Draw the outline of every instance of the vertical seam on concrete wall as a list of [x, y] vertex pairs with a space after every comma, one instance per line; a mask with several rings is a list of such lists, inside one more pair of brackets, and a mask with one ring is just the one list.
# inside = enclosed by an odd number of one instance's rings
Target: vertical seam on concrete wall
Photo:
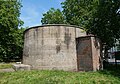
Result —
[[92, 43], [92, 37], [90, 37], [90, 44], [91, 50], [92, 62], [91, 60], [92, 64], [92, 70], [94, 70], [93, 63], [94, 63], [93, 60], [93, 54]]
[[76, 27], [75, 29], [75, 42], [76, 40]]
[[74, 30], [75, 34], [75, 47], [76, 59], [76, 64], [77, 62], [76, 66], [77, 64], [76, 70], [79, 71], [78, 59], [77, 48], [76, 39], [77, 41], [76, 34], [76, 26]]

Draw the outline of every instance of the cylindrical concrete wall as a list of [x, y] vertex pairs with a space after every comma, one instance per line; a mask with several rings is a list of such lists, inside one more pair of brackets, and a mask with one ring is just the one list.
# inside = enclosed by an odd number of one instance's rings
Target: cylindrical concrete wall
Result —
[[23, 59], [23, 64], [27, 64], [32, 66], [32, 69], [52, 69], [61, 70], [72, 71], [76, 71], [77, 69], [77, 63], [76, 46], [76, 42], [75, 40], [77, 37], [84, 36], [87, 34], [82, 30], [77, 27], [68, 25], [63, 25], [57, 24], [59, 25], [47, 25], [34, 27], [27, 29], [24, 33], [24, 42]]

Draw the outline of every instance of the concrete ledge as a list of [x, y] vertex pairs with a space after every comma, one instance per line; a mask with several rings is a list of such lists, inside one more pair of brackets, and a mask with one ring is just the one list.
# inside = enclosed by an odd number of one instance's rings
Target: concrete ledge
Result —
[[24, 33], [30, 29], [42, 27], [51, 26], [62, 26], [71, 27], [78, 28], [84, 30], [84, 28], [76, 25], [63, 24], [45, 24], [43, 25], [35, 26], [28, 28], [24, 31]]
[[31, 70], [31, 66], [30, 65], [20, 64], [13, 64], [13, 69], [16, 71], [22, 71], [27, 70]]

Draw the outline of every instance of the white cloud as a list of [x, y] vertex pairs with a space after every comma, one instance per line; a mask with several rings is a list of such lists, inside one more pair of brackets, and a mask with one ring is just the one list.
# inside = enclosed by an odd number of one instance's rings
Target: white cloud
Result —
[[59, 3], [66, 1], [64, 0], [58, 0]]

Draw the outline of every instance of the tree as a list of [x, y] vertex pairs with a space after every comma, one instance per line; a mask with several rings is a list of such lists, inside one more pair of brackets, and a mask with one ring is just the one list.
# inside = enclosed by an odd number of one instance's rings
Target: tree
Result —
[[12, 48], [12, 52], [10, 53], [14, 52], [10, 59], [9, 60], [11, 59], [12, 62], [12, 60], [15, 61], [21, 61], [23, 52], [23, 46], [24, 40], [23, 36], [24, 38], [23, 34], [26, 28], [19, 28], [21, 29], [17, 29], [14, 34], [16, 35], [14, 35], [15, 41], [15, 45], [11, 46], [14, 48]]
[[118, 0], [100, 0], [99, 3], [99, 5], [98, 5], [96, 13], [93, 15], [93, 19], [89, 22], [89, 25], [87, 25], [89, 30], [89, 33], [91, 33], [99, 37], [101, 40], [104, 46], [105, 43], [105, 46], [106, 50], [110, 49], [115, 44], [118, 38], [119, 40], [120, 36], [120, 14], [118, 8], [119, 10], [120, 5], [120, 1]]
[[43, 17], [41, 21], [42, 24], [64, 24], [65, 23], [65, 19], [63, 13], [59, 10], [61, 9], [57, 9], [51, 8], [48, 12], [43, 14]]
[[22, 45], [23, 42], [21, 40], [21, 43], [19, 39], [22, 39], [22, 34], [21, 36], [22, 30], [17, 28], [19, 27], [24, 23], [20, 20], [19, 15], [20, 17], [20, 11], [21, 5], [20, 1], [16, 0], [0, 0], [0, 61], [10, 62], [8, 61], [10, 61], [17, 56], [20, 56]]
[[81, 26], [81, 28], [82, 26], [85, 30], [86, 26], [92, 18], [93, 13], [96, 11], [96, 8], [99, 1], [97, 0], [66, 0], [62, 3], [63, 13], [65, 15], [66, 21], [68, 24]]

